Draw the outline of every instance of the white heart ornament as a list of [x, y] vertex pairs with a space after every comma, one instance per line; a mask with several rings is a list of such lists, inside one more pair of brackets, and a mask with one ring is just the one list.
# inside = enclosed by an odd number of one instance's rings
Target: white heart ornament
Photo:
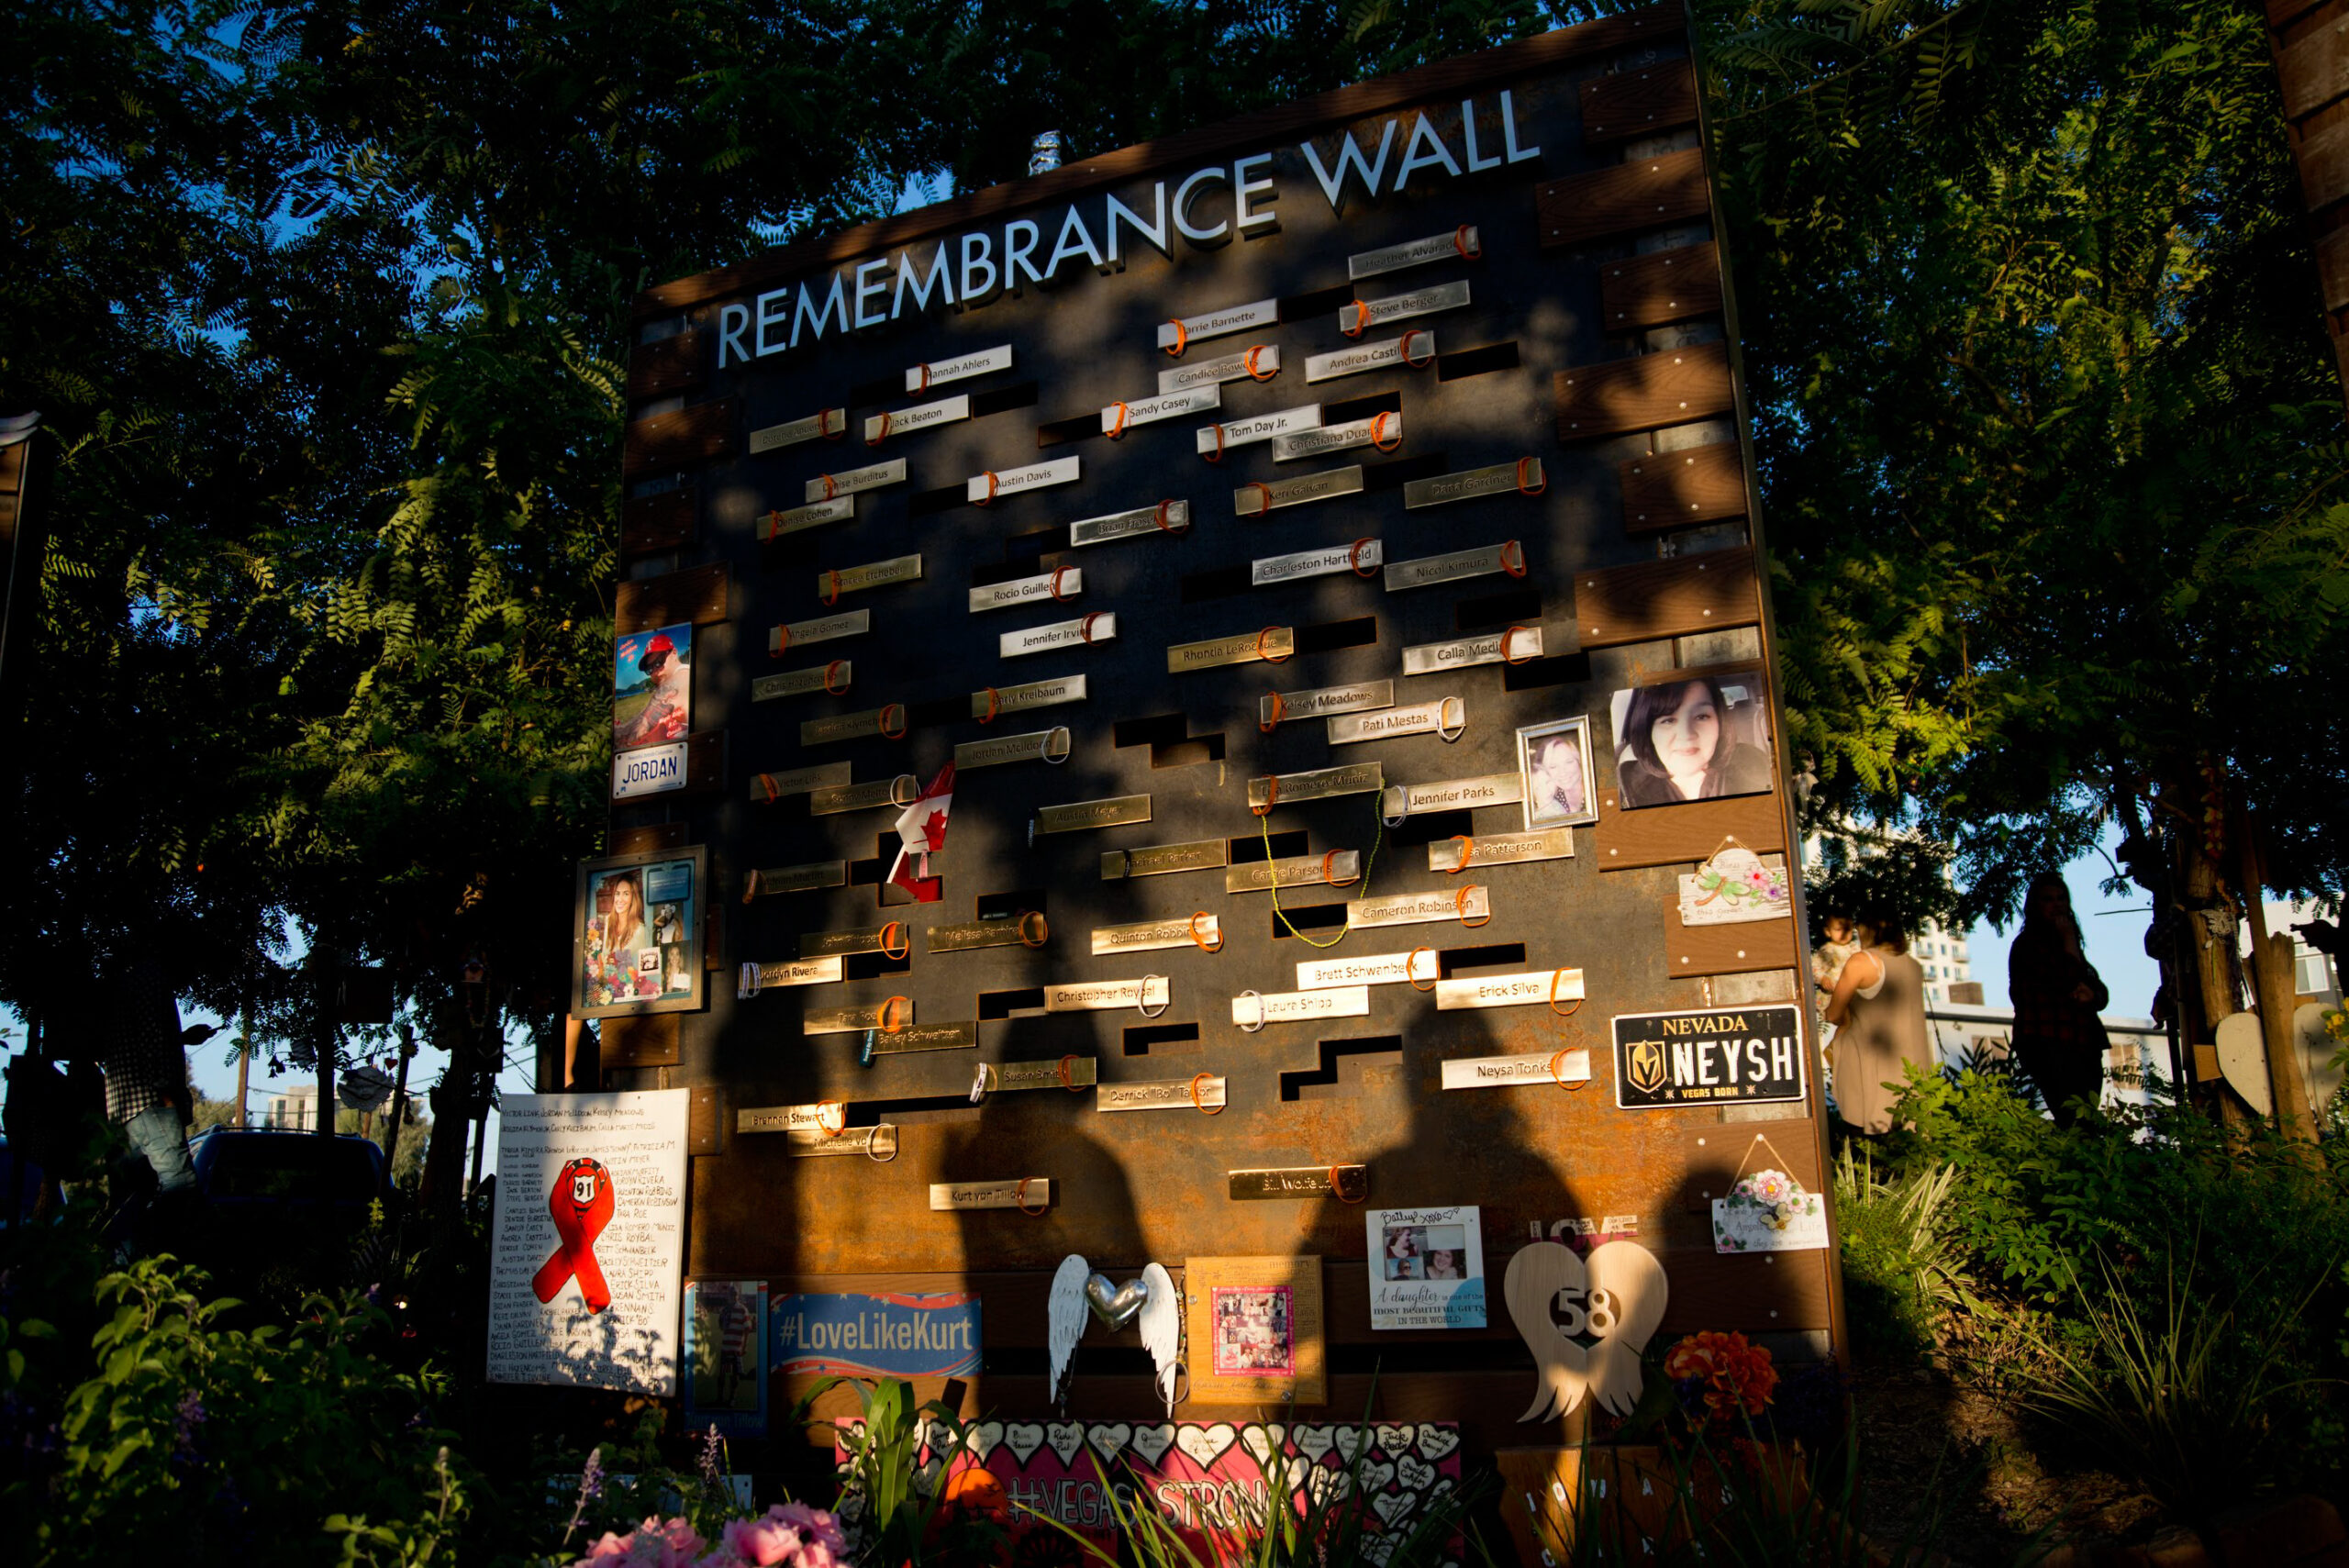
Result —
[[1217, 1462], [1237, 1440], [1237, 1430], [1228, 1423], [1217, 1423], [1211, 1426], [1186, 1426], [1180, 1429], [1176, 1440], [1177, 1446], [1204, 1471], [1211, 1471]]
[[1440, 1461], [1456, 1450], [1461, 1440], [1457, 1426], [1446, 1424], [1421, 1423], [1417, 1426], [1418, 1447], [1421, 1455], [1431, 1462]]
[[1042, 1424], [1009, 1423], [1005, 1429], [1005, 1440], [1023, 1469], [1034, 1454], [1044, 1445], [1045, 1432]]
[[1136, 1426], [1131, 1434], [1131, 1446], [1152, 1469], [1158, 1467], [1163, 1455], [1174, 1444], [1176, 1429], [1171, 1423], [1160, 1423], [1153, 1426]]
[[964, 1431], [964, 1449], [983, 1462], [1003, 1440], [1006, 1424], [999, 1420], [987, 1420], [974, 1423]]
[[1311, 1461], [1318, 1464], [1332, 1447], [1332, 1429], [1326, 1426], [1301, 1426], [1295, 1429], [1294, 1435], [1297, 1448]]
[[1397, 1472], [1404, 1486], [1415, 1490], [1424, 1490], [1437, 1481], [1438, 1473], [1432, 1465], [1421, 1463], [1406, 1454], [1397, 1461]]
[[1351, 1466], [1361, 1451], [1365, 1436], [1359, 1428], [1338, 1428], [1332, 1432], [1334, 1444], [1345, 1463]]
[[1390, 1462], [1365, 1463], [1361, 1469], [1361, 1480], [1364, 1489], [1367, 1492], [1382, 1491], [1395, 1476], [1397, 1466]]
[[1088, 1429], [1088, 1441], [1104, 1464], [1114, 1464], [1119, 1454], [1132, 1438], [1133, 1429], [1128, 1422], [1093, 1424]]
[[1372, 1507], [1385, 1522], [1391, 1526], [1408, 1514], [1417, 1505], [1419, 1500], [1418, 1494], [1411, 1492], [1397, 1492], [1375, 1496], [1371, 1498]]
[[1085, 1433], [1084, 1424], [1080, 1422], [1049, 1423], [1047, 1429], [1047, 1444], [1065, 1466], [1070, 1464], [1084, 1444]]
[[1380, 1424], [1375, 1429], [1375, 1448], [1391, 1458], [1398, 1457], [1408, 1451], [1412, 1441], [1412, 1429], [1408, 1425], [1401, 1426]]
[[1269, 1463], [1273, 1455], [1284, 1448], [1285, 1429], [1281, 1424], [1251, 1425], [1241, 1430], [1241, 1444], [1262, 1467]]

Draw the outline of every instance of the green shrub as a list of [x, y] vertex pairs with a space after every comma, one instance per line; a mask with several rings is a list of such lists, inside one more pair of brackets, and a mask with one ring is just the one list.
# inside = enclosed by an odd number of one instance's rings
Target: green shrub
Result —
[[1847, 1317], [1860, 1350], [1885, 1358], [1924, 1357], [1937, 1349], [1936, 1329], [1948, 1313], [1971, 1306], [1974, 1287], [1965, 1250], [1953, 1233], [1954, 1194], [1958, 1173], [1954, 1165], [1927, 1166], [1905, 1175], [1879, 1171], [1872, 1155], [1847, 1144], [1837, 1163], [1834, 1175]]

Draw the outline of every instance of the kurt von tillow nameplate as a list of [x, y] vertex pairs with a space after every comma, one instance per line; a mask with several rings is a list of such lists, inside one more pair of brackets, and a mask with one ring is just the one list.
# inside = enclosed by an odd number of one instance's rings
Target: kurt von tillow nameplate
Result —
[[1612, 1019], [1619, 1107], [1643, 1108], [1721, 1103], [1799, 1101], [1805, 1096], [1799, 1011], [1789, 1006], [1735, 1006], [1713, 1009], [1618, 1016]]

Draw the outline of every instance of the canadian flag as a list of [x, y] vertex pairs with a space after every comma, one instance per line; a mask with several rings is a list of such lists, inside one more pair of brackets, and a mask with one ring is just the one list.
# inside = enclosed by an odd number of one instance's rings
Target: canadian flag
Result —
[[918, 902], [938, 902], [942, 895], [940, 879], [929, 876], [929, 855], [942, 851], [952, 803], [954, 765], [950, 762], [898, 817], [896, 826], [903, 843], [886, 880], [907, 890]]

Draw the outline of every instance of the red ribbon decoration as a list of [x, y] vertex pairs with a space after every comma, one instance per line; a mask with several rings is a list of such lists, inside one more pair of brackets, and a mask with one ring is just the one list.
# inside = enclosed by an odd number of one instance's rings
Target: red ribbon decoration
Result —
[[[596, 1159], [578, 1158], [564, 1163], [550, 1194], [549, 1207], [561, 1244], [532, 1278], [532, 1290], [541, 1304], [551, 1303], [575, 1273], [583, 1298], [590, 1313], [599, 1313], [611, 1304], [611, 1292], [593, 1252], [593, 1244], [613, 1218], [615, 1207], [612, 1182], [606, 1169]], [[578, 1182], [592, 1181], [592, 1196], [583, 1203], [575, 1195]]]

